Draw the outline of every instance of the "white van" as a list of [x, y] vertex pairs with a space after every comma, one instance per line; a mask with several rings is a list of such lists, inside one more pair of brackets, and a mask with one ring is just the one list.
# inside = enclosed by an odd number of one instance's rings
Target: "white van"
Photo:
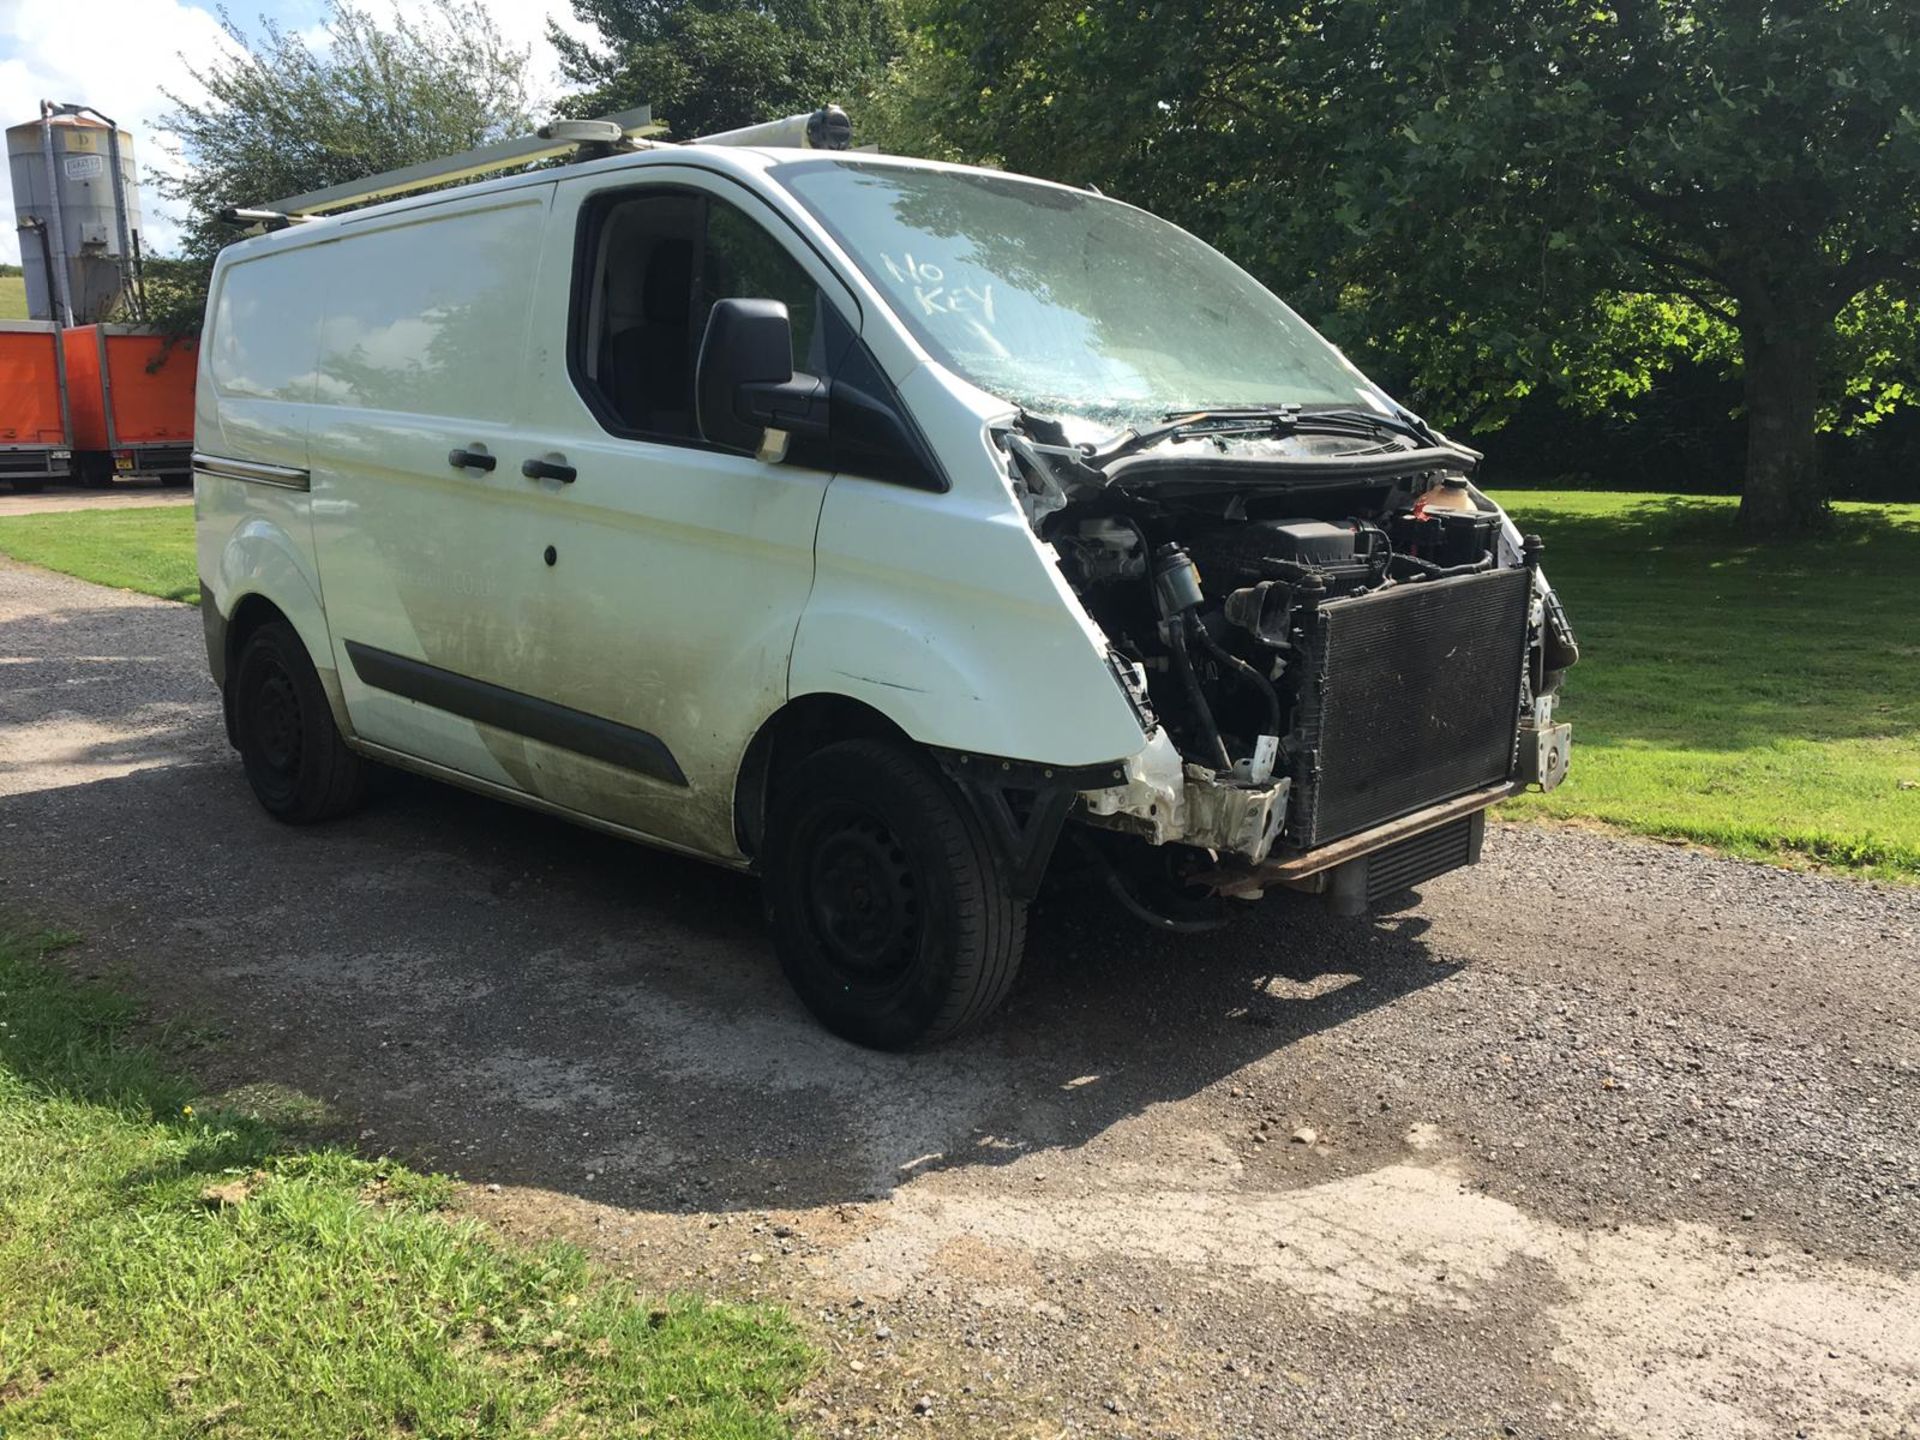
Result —
[[865, 1045], [902, 1048], [950, 1036], [999, 1004], [1020, 963], [1026, 908], [1058, 852], [1151, 924], [1192, 929], [1272, 886], [1322, 892], [1350, 911], [1478, 857], [1485, 807], [1527, 784], [1550, 788], [1565, 773], [1568, 729], [1551, 718], [1560, 674], [1577, 656], [1537, 552], [1469, 481], [1477, 459], [1398, 406], [1247, 273], [1177, 227], [1098, 194], [995, 172], [859, 154], [696, 145], [641, 150], [399, 200], [233, 243], [218, 258], [200, 351], [194, 472], [206, 638], [230, 736], [262, 805], [287, 822], [321, 821], [357, 804], [372, 760], [759, 875], [785, 973], [825, 1026]]

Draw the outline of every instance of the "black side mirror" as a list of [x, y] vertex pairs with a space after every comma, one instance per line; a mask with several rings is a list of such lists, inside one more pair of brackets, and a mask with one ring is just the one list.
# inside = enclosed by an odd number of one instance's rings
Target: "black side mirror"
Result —
[[786, 305], [770, 299], [732, 298], [717, 301], [711, 309], [698, 355], [695, 379], [696, 418], [702, 437], [716, 446], [752, 452], [769, 461], [783, 460], [791, 437], [824, 438], [827, 432], [828, 386], [820, 378], [792, 370], [792, 330]]

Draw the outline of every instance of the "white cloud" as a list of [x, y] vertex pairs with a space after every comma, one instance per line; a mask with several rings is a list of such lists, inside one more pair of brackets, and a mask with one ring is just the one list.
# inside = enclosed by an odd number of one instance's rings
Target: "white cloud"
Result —
[[[181, 159], [154, 123], [173, 107], [163, 92], [198, 98], [190, 71], [207, 64], [229, 44], [212, 12], [181, 0], [90, 0], [82, 11], [70, 0], [0, 0], [0, 123], [9, 126], [37, 118], [39, 99], [89, 104], [110, 115], [131, 133], [143, 183], [149, 167], [177, 172]], [[566, 0], [494, 0], [490, 7], [504, 37], [531, 50], [530, 89], [536, 102], [550, 102], [564, 87], [545, 28], [550, 13], [572, 33], [583, 33]], [[162, 205], [150, 184], [142, 184], [143, 243], [160, 254], [177, 245], [181, 218]], [[321, 7], [296, 0], [250, 5], [244, 0], [233, 8], [244, 31], [258, 28], [250, 12], [258, 7], [276, 12], [303, 35]], [[10, 174], [0, 170], [0, 261], [19, 263], [19, 237], [14, 225]], [[374, 13], [424, 10], [424, 0], [373, 0]]]
[[[69, 0], [8, 0], [0, 5], [0, 96], [6, 97], [8, 127], [37, 118], [40, 99], [95, 105], [132, 134], [139, 167], [177, 168], [179, 161], [153, 123], [172, 107], [162, 90], [193, 93], [190, 69], [215, 57], [227, 43], [214, 16], [176, 0], [93, 0], [82, 22]], [[177, 220], [161, 213], [150, 190], [143, 187], [144, 242], [158, 249], [168, 248], [177, 234]], [[10, 175], [0, 178], [0, 257], [18, 263]]]

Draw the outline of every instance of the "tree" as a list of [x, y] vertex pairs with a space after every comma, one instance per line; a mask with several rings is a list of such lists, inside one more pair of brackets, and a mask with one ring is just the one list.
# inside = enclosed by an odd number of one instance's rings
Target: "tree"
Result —
[[150, 297], [160, 321], [181, 334], [197, 330], [214, 254], [239, 233], [219, 220], [221, 209], [266, 202], [448, 155], [532, 130], [526, 86], [527, 51], [507, 45], [479, 0], [434, 0], [422, 19], [397, 18], [389, 29], [347, 0], [331, 0], [318, 47], [268, 20], [256, 40], [227, 20], [231, 51], [193, 75], [205, 98], [191, 102], [169, 92], [174, 108], [159, 124], [181, 144], [187, 168], [178, 176], [155, 171], [150, 178], [163, 197], [186, 207], [182, 260], [149, 274]]
[[1813, 438], [1822, 422], [1870, 420], [1913, 391], [1914, 298], [1920, 289], [1920, 12], [1901, 0], [1343, 0], [1163, 0], [1147, 6], [1115, 0], [932, 0], [889, 117], [926, 146], [986, 155], [1063, 179], [1093, 181], [1199, 229], [1280, 289], [1304, 296], [1338, 336], [1461, 412], [1492, 418], [1531, 386], [1551, 382], [1595, 405], [1629, 397], [1675, 356], [1723, 357], [1742, 375], [1749, 436], [1741, 518], [1753, 531], [1778, 535], [1819, 523], [1825, 509]]
[[584, 89], [562, 102], [569, 113], [593, 116], [649, 103], [677, 138], [692, 138], [816, 108], [831, 101], [856, 106], [878, 84], [902, 40], [896, 0], [770, 0], [761, 4], [734, 0], [572, 0], [575, 15], [600, 33], [597, 47], [550, 25], [550, 38], [560, 53], [562, 74]]

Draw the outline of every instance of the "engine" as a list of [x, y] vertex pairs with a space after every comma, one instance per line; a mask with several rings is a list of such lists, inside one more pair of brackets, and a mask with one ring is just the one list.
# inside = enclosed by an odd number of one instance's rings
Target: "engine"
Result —
[[1069, 580], [1125, 665], [1143, 678], [1152, 709], [1186, 763], [1248, 787], [1290, 782], [1283, 842], [1302, 849], [1322, 845], [1445, 798], [1504, 782], [1513, 771], [1518, 728], [1531, 692], [1545, 684], [1549, 663], [1529, 636], [1532, 564], [1510, 550], [1502, 563], [1501, 519], [1459, 478], [1431, 474], [1335, 487], [1255, 488], [1184, 496], [1173, 486], [1147, 496], [1103, 490], [1061, 507], [1042, 526]]

